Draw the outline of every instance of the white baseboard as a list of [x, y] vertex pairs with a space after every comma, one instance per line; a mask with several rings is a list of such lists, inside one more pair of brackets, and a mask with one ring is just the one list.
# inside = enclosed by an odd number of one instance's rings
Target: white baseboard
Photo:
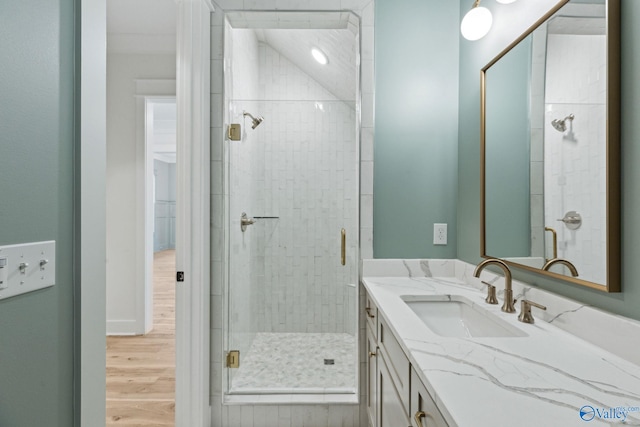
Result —
[[144, 331], [140, 331], [138, 327], [138, 323], [134, 320], [107, 320], [106, 325], [106, 332], [107, 336], [116, 335], [142, 335]]

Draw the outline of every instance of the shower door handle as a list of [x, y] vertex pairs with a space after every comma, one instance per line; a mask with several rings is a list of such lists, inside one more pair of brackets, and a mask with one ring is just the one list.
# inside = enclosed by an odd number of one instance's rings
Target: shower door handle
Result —
[[344, 266], [346, 265], [346, 231], [343, 227], [341, 230], [341, 265]]

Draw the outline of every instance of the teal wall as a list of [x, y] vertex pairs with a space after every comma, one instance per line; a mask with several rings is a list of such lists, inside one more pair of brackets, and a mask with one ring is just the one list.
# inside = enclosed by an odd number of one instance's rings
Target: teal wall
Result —
[[73, 147], [73, 94], [74, 0], [2, 0], [0, 6], [0, 153], [0, 245], [49, 240], [57, 241], [56, 286], [0, 301], [0, 427], [68, 427], [73, 425], [73, 291], [72, 287]]
[[[459, 6], [456, 1], [428, 0], [376, 0], [375, 55], [376, 85], [374, 166], [374, 258], [454, 258], [456, 254], [457, 133], [458, 97], [458, 46]], [[448, 223], [448, 246], [433, 246], [433, 223]]]
[[486, 254], [498, 257], [527, 257], [531, 255], [530, 157], [530, 78], [532, 45], [530, 37], [521, 42], [504, 56], [486, 72], [486, 154], [485, 159], [486, 169]]
[[[582, 287], [543, 278], [537, 275], [514, 271], [516, 278], [588, 304], [640, 320], [640, 264], [637, 260], [640, 256], [640, 194], [637, 190], [637, 185], [640, 181], [640, 147], [637, 143], [640, 138], [640, 122], [637, 118], [638, 113], [637, 106], [640, 102], [640, 82], [637, 77], [640, 73], [640, 3], [636, 0], [621, 0], [622, 6], [622, 174], [622, 294], [608, 294]], [[494, 12], [494, 27], [488, 37], [477, 42], [460, 41], [460, 90], [458, 168], [458, 246], [457, 257], [465, 261], [475, 263], [480, 260], [479, 211], [480, 207], [479, 176], [479, 70], [495, 56], [508, 42], [496, 26], [501, 22], [512, 22], [519, 17], [509, 15], [509, 7], [516, 7], [521, 1], [510, 5], [486, 4], [490, 8], [500, 8], [500, 14]], [[467, 5], [467, 1], [461, 0], [461, 5]], [[461, 10], [461, 18], [466, 10]]]

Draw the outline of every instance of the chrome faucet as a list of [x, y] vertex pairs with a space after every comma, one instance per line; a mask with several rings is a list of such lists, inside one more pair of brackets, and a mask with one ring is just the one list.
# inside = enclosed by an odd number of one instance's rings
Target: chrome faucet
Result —
[[550, 267], [556, 264], [562, 264], [566, 266], [570, 271], [573, 277], [577, 277], [578, 276], [578, 272], [576, 268], [572, 263], [567, 260], [560, 258], [554, 258], [545, 263], [543, 267], [542, 266], [542, 270], [549, 271]]
[[514, 306], [515, 300], [513, 299], [512, 282], [512, 276], [509, 268], [505, 262], [501, 260], [491, 258], [493, 259], [487, 259], [478, 264], [475, 269], [473, 275], [478, 278], [482, 270], [489, 265], [495, 265], [499, 267], [503, 270], [505, 279], [504, 301], [501, 310], [508, 313], [512, 313], [516, 311]]

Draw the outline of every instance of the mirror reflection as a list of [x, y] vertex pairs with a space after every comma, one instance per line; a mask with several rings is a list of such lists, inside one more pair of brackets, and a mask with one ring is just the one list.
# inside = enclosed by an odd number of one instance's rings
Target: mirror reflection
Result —
[[571, 278], [577, 277], [576, 282], [594, 287], [608, 287], [608, 278], [608, 248], [619, 243], [616, 236], [608, 232], [608, 190], [612, 183], [607, 181], [607, 146], [618, 142], [611, 141], [607, 126], [610, 63], [608, 59], [607, 4], [605, 0], [574, 0], [567, 2], [539, 26], [483, 70], [484, 120], [484, 211], [483, 256], [502, 258], [530, 269], [545, 270]]

